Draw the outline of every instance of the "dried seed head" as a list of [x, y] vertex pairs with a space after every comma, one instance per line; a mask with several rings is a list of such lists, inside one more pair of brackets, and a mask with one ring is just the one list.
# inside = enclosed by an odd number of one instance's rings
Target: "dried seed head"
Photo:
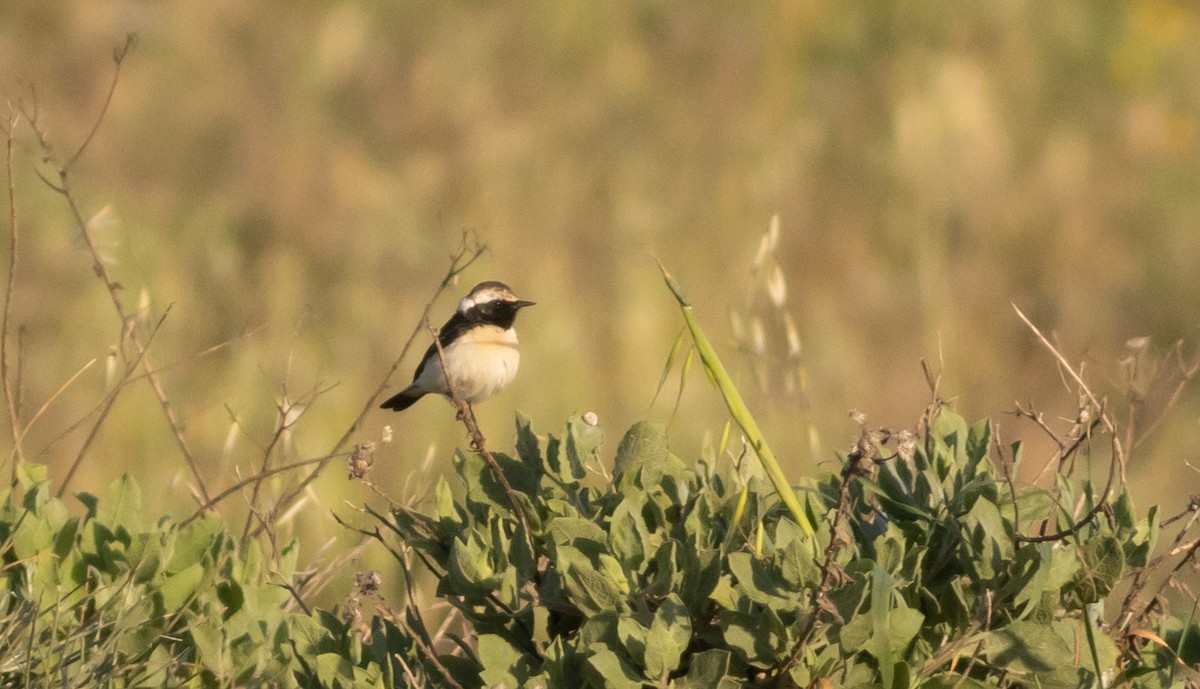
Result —
[[1127, 348], [1136, 351], [1143, 351], [1149, 346], [1151, 339], [1149, 336], [1142, 336], [1140, 337], [1132, 338], [1125, 343]]
[[763, 356], [766, 351], [766, 340], [765, 331], [761, 321], [755, 317], [751, 322], [752, 348], [756, 355]]
[[371, 441], [363, 441], [356, 446], [352, 453], [348, 463], [349, 467], [349, 478], [362, 480], [367, 476], [374, 462], [374, 455], [376, 447], [375, 443]]
[[917, 435], [909, 430], [902, 430], [897, 435], [897, 452], [901, 457], [907, 461], [911, 461], [915, 453], [917, 446]]
[[785, 303], [787, 294], [787, 289], [785, 279], [781, 267], [775, 263], [767, 278], [766, 288], [769, 297], [777, 309], [782, 309]]
[[793, 319], [789, 313], [784, 312], [783, 317], [788, 349], [788, 357], [794, 359], [798, 359], [801, 353], [801, 340]]
[[378, 592], [382, 582], [381, 573], [375, 570], [356, 572], [354, 579], [354, 584], [357, 590], [363, 594], [373, 594]]

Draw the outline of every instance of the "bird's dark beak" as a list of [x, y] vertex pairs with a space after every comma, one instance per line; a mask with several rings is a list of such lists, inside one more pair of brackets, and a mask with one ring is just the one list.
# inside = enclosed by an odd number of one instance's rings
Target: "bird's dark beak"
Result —
[[514, 304], [514, 309], [517, 310], [530, 306], [535, 305], [536, 302], [525, 300], [517, 300]]

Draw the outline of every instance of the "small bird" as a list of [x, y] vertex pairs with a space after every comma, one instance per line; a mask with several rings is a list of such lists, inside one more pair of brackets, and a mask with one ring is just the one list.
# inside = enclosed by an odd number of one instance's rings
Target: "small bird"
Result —
[[[500, 282], [488, 281], [476, 285], [459, 303], [455, 314], [440, 328], [437, 338], [442, 348], [447, 370], [459, 399], [474, 404], [494, 395], [509, 384], [515, 376], [519, 365], [518, 341], [513, 325], [518, 311], [535, 303], [518, 299], [508, 286]], [[452, 400], [436, 344], [430, 344], [415, 372], [412, 383], [382, 404], [381, 408], [402, 411], [427, 394], [438, 393]]]

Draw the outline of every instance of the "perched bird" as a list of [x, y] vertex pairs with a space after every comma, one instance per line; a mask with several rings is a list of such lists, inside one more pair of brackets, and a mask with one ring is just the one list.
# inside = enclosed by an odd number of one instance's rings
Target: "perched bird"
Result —
[[[493, 280], [476, 285], [459, 303], [455, 314], [440, 328], [437, 339], [441, 346], [449, 376], [460, 399], [472, 404], [477, 403], [497, 393], [512, 381], [517, 371], [519, 362], [518, 340], [513, 325], [518, 311], [535, 303], [518, 299], [507, 285]], [[451, 399], [437, 345], [430, 344], [415, 372], [412, 383], [382, 404], [381, 408], [402, 411], [427, 394], [437, 393]]]

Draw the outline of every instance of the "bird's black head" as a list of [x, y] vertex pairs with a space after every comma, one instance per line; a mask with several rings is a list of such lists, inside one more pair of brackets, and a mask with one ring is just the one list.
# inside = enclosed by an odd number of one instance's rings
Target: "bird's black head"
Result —
[[494, 325], [506, 329], [512, 326], [518, 311], [523, 308], [534, 304], [534, 302], [518, 299], [508, 286], [500, 282], [488, 281], [476, 285], [459, 303], [458, 312], [469, 321]]

